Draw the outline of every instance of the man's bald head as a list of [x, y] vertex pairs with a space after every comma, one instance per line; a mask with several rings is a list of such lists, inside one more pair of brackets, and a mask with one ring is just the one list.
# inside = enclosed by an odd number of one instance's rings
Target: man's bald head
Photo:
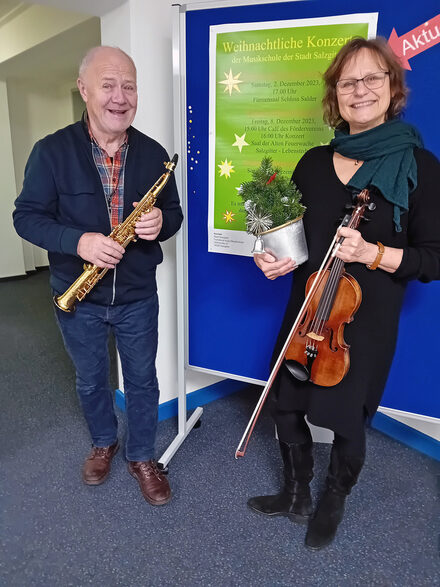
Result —
[[136, 113], [137, 103], [136, 69], [133, 60], [122, 49], [105, 46], [101, 46], [89, 50], [82, 61], [77, 82], [82, 98], [86, 104], [90, 125], [95, 138], [103, 145], [123, 138], [127, 129], [131, 124]]
[[117, 51], [130, 61], [135, 72], [136, 72], [136, 67], [132, 58], [125, 52], [121, 49], [117, 47], [105, 46], [98, 46], [90, 49], [87, 52], [84, 56], [80, 64], [79, 69], [78, 76], [79, 78], [83, 77], [88, 67], [95, 57], [102, 53], [106, 54], [107, 50]]

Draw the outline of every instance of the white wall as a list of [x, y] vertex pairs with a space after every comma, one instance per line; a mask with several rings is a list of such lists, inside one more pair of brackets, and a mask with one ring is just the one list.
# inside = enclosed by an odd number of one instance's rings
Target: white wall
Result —
[[[119, 46], [130, 54], [136, 63], [138, 74], [139, 105], [134, 124], [138, 129], [159, 141], [171, 155], [174, 149], [173, 132], [172, 14], [173, 9], [171, 0], [131, 0], [101, 18], [101, 38], [104, 45]], [[175, 237], [162, 244], [164, 255], [164, 262], [158, 267], [158, 285], [160, 305], [159, 326], [159, 345], [157, 361], [158, 377], [161, 391], [160, 404], [177, 397], [177, 355], [176, 270]], [[220, 378], [204, 374], [189, 372], [187, 379], [187, 391], [189, 392], [217, 382]]]
[[11, 139], [11, 131], [9, 117], [9, 109], [6, 82], [0, 81], [0, 174], [1, 196], [0, 227], [0, 247], [1, 251], [0, 262], [0, 276], [8, 277], [26, 273], [25, 272], [21, 240], [15, 232], [11, 219], [16, 192], [14, 169], [13, 153]]
[[0, 248], [2, 252], [0, 264], [0, 278], [21, 275], [40, 266], [47, 265], [47, 252], [19, 239], [13, 228], [11, 215], [15, 198], [21, 189], [25, 164], [33, 144], [47, 134], [73, 121], [71, 88], [75, 83], [78, 54], [84, 45], [99, 44], [98, 19], [83, 15], [38, 5], [31, 6], [22, 3], [12, 15], [0, 20], [0, 109], [1, 113], [0, 178]]
[[71, 88], [75, 86], [74, 79], [71, 84], [61, 84], [44, 82], [40, 83], [34, 80], [9, 80], [8, 85], [8, 93], [12, 140], [14, 155], [16, 182], [19, 190], [23, 181], [24, 169], [31, 150], [36, 141], [64, 126], [73, 122], [73, 114]]
[[[46, 82], [38, 82], [34, 80], [10, 80], [8, 84], [9, 111], [11, 127], [12, 147], [14, 159], [15, 175], [17, 194], [21, 190], [26, 162], [33, 146], [36, 141], [62, 127], [73, 122], [73, 114], [71, 90], [73, 84], [50, 84]], [[25, 262], [27, 271], [43, 266], [48, 265], [47, 252], [41, 248], [23, 243], [25, 248]]]
[[101, 41], [103, 45], [117, 46], [131, 55], [131, 42], [132, 40], [130, 2], [128, 1], [119, 7], [109, 12], [101, 17]]
[[[9, 21], [3, 26], [1, 26], [0, 43], [0, 62], [6, 61], [32, 48], [46, 40], [69, 29], [78, 24], [90, 18], [84, 15], [79, 15], [74, 13], [38, 5], [33, 5], [18, 13], [17, 17]], [[75, 10], [74, 6], [70, 7]]]

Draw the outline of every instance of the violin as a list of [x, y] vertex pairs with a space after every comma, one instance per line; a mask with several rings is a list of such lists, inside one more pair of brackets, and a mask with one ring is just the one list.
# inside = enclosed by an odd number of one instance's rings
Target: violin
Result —
[[[244, 456], [247, 445], [267, 395], [280, 368], [283, 363], [294, 377], [302, 381], [309, 381], [321, 386], [333, 386], [340, 382], [350, 369], [349, 348], [344, 339], [344, 326], [351, 321], [361, 302], [362, 294], [359, 284], [344, 268], [345, 263], [335, 256], [344, 239], [336, 234], [318, 271], [310, 276], [306, 285], [306, 297], [278, 358], [272, 370], [243, 436], [236, 450], [235, 457]], [[368, 189], [363, 189], [358, 196], [352, 214], [345, 216], [341, 226], [356, 229], [364, 215], [366, 209], [373, 210], [376, 206], [370, 200]]]
[[[284, 364], [292, 375], [300, 381], [309, 381], [321, 386], [329, 387], [338, 384], [348, 372], [350, 364], [349, 348], [344, 339], [344, 325], [353, 321], [355, 313], [359, 307], [362, 299], [362, 292], [359, 284], [354, 277], [345, 271], [343, 261], [335, 256], [336, 248], [331, 257], [331, 267], [318, 276], [318, 272], [311, 274], [306, 285], [306, 298], [319, 276], [319, 283], [310, 298], [302, 319], [293, 333], [286, 351]], [[369, 201], [369, 193], [365, 190], [359, 195], [351, 217], [346, 216], [342, 224], [351, 228], [357, 228]]]

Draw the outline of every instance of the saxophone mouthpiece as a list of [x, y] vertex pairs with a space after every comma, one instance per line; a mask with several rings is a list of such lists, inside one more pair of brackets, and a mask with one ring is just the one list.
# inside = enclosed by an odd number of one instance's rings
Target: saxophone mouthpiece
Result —
[[176, 152], [170, 161], [166, 162], [164, 162], [164, 164], [167, 170], [173, 172], [177, 164], [178, 160], [178, 156]]

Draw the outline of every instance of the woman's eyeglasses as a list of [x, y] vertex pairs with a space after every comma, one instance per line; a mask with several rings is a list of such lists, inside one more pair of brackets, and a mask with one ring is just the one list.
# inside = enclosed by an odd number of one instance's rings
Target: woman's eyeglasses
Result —
[[336, 88], [339, 94], [343, 95], [350, 94], [354, 92], [356, 87], [359, 82], [363, 82], [366, 88], [372, 90], [381, 88], [384, 84], [387, 75], [389, 75], [389, 72], [379, 72], [371, 74], [359, 79], [342, 79], [336, 82]]

